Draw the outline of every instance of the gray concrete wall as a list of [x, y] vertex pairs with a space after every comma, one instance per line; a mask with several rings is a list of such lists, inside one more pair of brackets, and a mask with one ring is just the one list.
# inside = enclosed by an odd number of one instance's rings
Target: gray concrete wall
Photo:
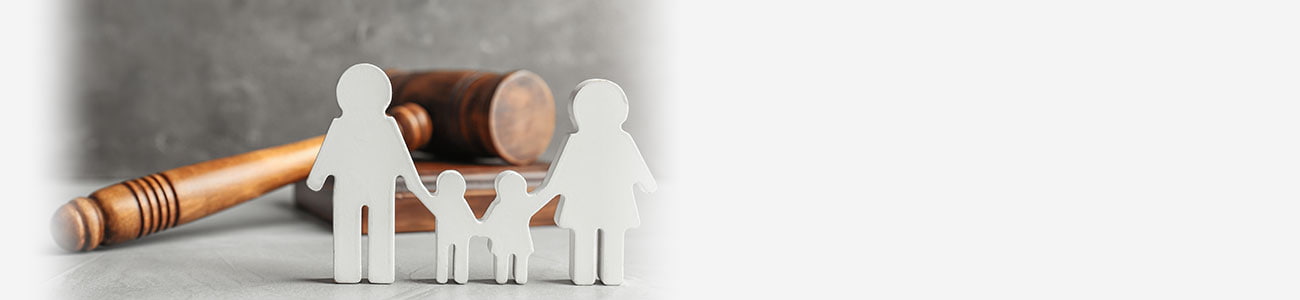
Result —
[[645, 5], [626, 1], [306, 1], [188, 1], [77, 1], [73, 69], [70, 75], [76, 97], [69, 112], [74, 120], [72, 178], [126, 178], [294, 141], [324, 133], [331, 118], [339, 114], [333, 95], [337, 77], [346, 67], [359, 62], [371, 62], [382, 67], [410, 69], [467, 68], [503, 71], [526, 68], [543, 76], [551, 86], [559, 103], [557, 133], [571, 130], [567, 115], [568, 93], [582, 79], [598, 77], [620, 82], [635, 101], [627, 128], [644, 144], [655, 144], [652, 134], [644, 134], [652, 100], [641, 101], [650, 90], [639, 58], [647, 36]]

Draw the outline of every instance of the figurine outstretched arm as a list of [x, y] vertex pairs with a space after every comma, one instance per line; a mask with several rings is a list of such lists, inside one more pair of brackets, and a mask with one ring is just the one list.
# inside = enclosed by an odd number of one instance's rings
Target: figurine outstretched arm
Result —
[[563, 143], [559, 149], [556, 159], [551, 163], [545, 176], [539, 186], [530, 193], [530, 199], [539, 203], [534, 203], [537, 210], [546, 205], [549, 201], [562, 193], [564, 181], [561, 177], [565, 176], [563, 166], [566, 162], [570, 160], [565, 154], [564, 149], [566, 148]]
[[630, 154], [631, 153], [635, 162], [632, 167], [636, 169], [636, 179], [635, 183], [640, 186], [643, 192], [649, 193], [657, 190], [657, 183], [636, 144], [629, 137], [628, 142], [631, 148]]
[[400, 128], [393, 117], [387, 117], [387, 121], [391, 126], [393, 130], [387, 130], [390, 143], [401, 144], [402, 148], [392, 148], [398, 150], [389, 157], [399, 162], [395, 165], [399, 165], [401, 169], [397, 171], [397, 176], [402, 177], [407, 189], [415, 193], [418, 197], [422, 194], [429, 194], [428, 189], [424, 185], [417, 170], [414, 166], [413, 160], [405, 144], [405, 141], [400, 134]]
[[[326, 155], [334, 152], [330, 151], [323, 151], [327, 149], [332, 149], [337, 142], [334, 142], [337, 138], [327, 134], [319, 150], [308, 177], [306, 183], [309, 188], [314, 191], [320, 191], [328, 176], [333, 175], [334, 169], [334, 164], [333, 155]], [[331, 123], [330, 128], [333, 129], [337, 119]]]

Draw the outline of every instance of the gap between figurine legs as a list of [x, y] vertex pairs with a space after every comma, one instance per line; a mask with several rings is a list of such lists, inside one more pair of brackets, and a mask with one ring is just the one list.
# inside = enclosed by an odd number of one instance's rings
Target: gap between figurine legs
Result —
[[469, 246], [468, 248], [469, 241], [467, 239], [454, 244], [453, 251], [454, 269], [452, 273], [454, 281], [458, 284], [464, 284], [468, 281], [469, 269], [468, 265], [469, 261]]
[[510, 269], [510, 254], [494, 254], [494, 260], [493, 258], [494, 267], [494, 271], [495, 281], [499, 284], [504, 284], [508, 282]]
[[514, 276], [517, 284], [525, 284], [528, 279], [528, 254], [514, 254], [514, 260], [512, 266]]

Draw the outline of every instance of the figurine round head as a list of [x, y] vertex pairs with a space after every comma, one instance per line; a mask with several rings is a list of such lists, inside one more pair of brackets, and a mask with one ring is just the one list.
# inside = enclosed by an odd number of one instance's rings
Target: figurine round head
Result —
[[508, 170], [498, 174], [495, 181], [495, 186], [498, 192], [499, 193], [508, 192], [512, 193], [525, 192], [527, 191], [527, 183], [524, 177], [515, 171]]
[[372, 64], [363, 63], [350, 66], [341, 76], [336, 87], [337, 103], [344, 113], [365, 114], [383, 114], [390, 102], [392, 90], [388, 77], [383, 70]]
[[466, 183], [464, 177], [459, 172], [452, 170], [446, 170], [439, 174], [436, 180], [436, 189], [439, 194], [463, 195], [466, 190]]
[[626, 96], [622, 89], [614, 82], [601, 79], [591, 79], [580, 83], [573, 93], [573, 102], [571, 108], [571, 117], [574, 124], [579, 130], [586, 128], [621, 128], [621, 124], [626, 120], [628, 113], [628, 105]]

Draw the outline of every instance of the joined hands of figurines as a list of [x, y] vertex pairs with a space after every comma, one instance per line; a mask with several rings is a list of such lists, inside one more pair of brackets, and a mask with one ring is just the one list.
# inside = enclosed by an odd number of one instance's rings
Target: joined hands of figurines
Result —
[[306, 182], [310, 189], [320, 191], [327, 177], [335, 177], [333, 201], [334, 279], [340, 283], [358, 283], [361, 276], [360, 208], [369, 207], [369, 283], [390, 283], [394, 282], [394, 181], [399, 177], [436, 219], [435, 281], [446, 284], [450, 275], [455, 283], [465, 284], [468, 280], [469, 242], [473, 236], [487, 236], [494, 259], [495, 278], [498, 283], [506, 283], [511, 276], [519, 285], [528, 282], [528, 259], [534, 250], [529, 225], [532, 216], [558, 194], [560, 201], [555, 217], [556, 225], [570, 230], [570, 278], [576, 285], [591, 285], [598, 278], [605, 285], [623, 284], [624, 232], [640, 224], [631, 185], [639, 185], [645, 193], [655, 191], [657, 185], [631, 136], [620, 128], [628, 115], [627, 99], [621, 88], [611, 81], [596, 79], [581, 82], [572, 94], [571, 117], [578, 130], [569, 135], [539, 188], [530, 194], [524, 177], [513, 171], [501, 172], [495, 180], [496, 197], [481, 220], [476, 219], [465, 198], [466, 182], [459, 172], [450, 169], [439, 174], [433, 194], [423, 186], [395, 120], [383, 113], [391, 98], [391, 86], [385, 73], [373, 64], [359, 64], [346, 69], [336, 88], [338, 104], [344, 113], [332, 122]]

